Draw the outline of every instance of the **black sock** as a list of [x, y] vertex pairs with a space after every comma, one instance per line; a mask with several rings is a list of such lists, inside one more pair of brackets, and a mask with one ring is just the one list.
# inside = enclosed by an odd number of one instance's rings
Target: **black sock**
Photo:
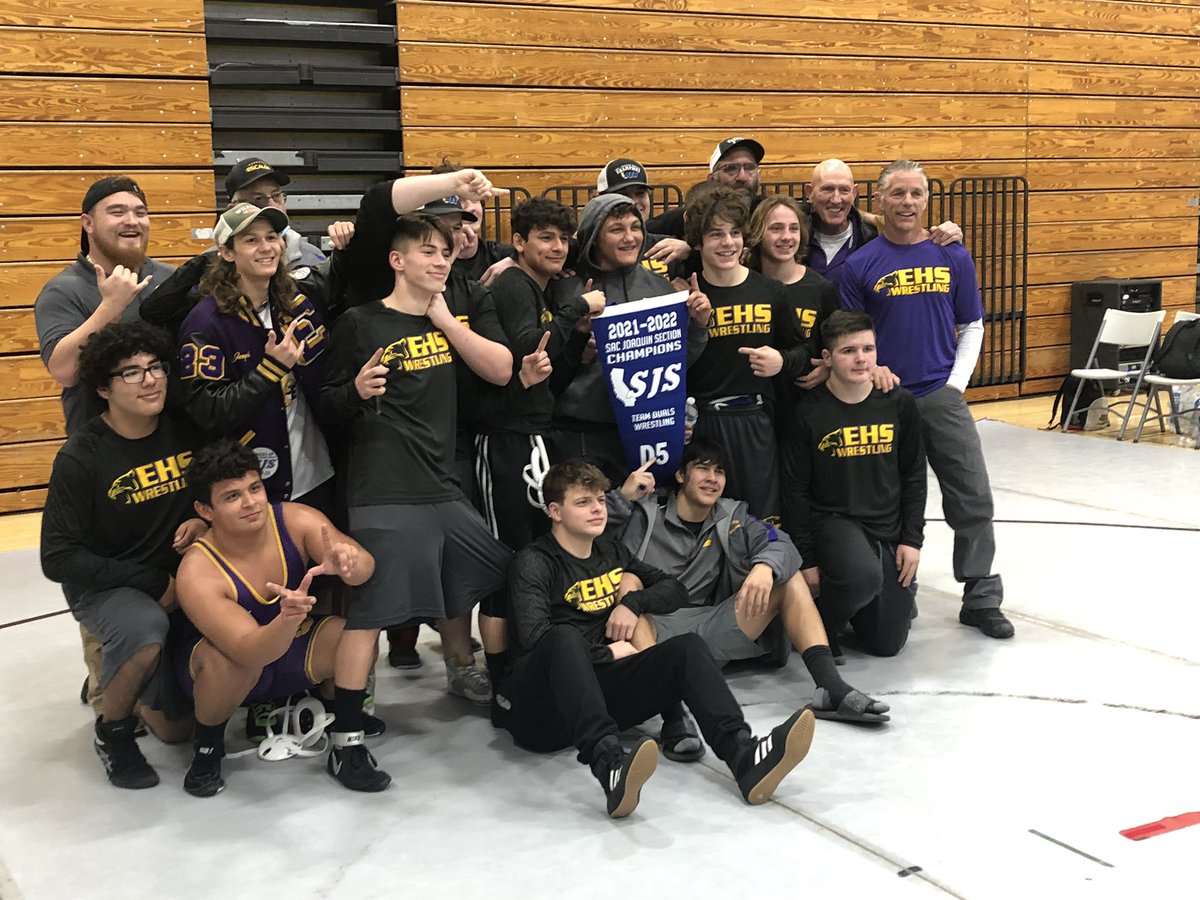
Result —
[[335, 717], [332, 730], [336, 732], [350, 733], [362, 731], [364, 723], [363, 712], [363, 706], [366, 696], [366, 689], [353, 690], [335, 686], [333, 709]]
[[194, 733], [194, 745], [198, 753], [203, 748], [211, 749], [219, 755], [224, 755], [224, 736], [228, 719], [214, 725], [207, 725], [198, 721], [196, 723]]
[[685, 715], [685, 710], [682, 701], [678, 701], [661, 714], [664, 724], [675, 723], [681, 721]]
[[840, 705], [845, 696], [854, 689], [839, 676], [829, 645], [814, 645], [803, 651], [802, 659], [817, 686], [823, 688], [829, 693], [835, 710]]
[[612, 767], [622, 761], [624, 752], [617, 735], [606, 735], [595, 744], [590, 762], [590, 767], [594, 775], [600, 780], [603, 785], [607, 785], [608, 774]]
[[493, 686], [500, 686], [505, 684], [509, 673], [510, 655], [508, 649], [497, 653], [489, 653], [485, 651], [485, 662], [488, 674]]

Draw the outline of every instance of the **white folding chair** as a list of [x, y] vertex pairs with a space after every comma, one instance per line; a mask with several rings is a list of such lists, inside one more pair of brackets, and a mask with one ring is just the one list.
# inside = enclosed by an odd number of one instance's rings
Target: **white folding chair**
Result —
[[[1200, 408], [1180, 410], [1177, 401], [1175, 388], [1191, 386], [1200, 386], [1200, 379], [1174, 378], [1150, 372], [1144, 378], [1148, 393], [1153, 395], [1158, 414], [1160, 433], [1165, 432], [1164, 417], [1172, 420], [1176, 433], [1180, 433], [1179, 418], [1188, 415], [1200, 415]], [[1175, 314], [1172, 325], [1184, 321], [1200, 319], [1200, 314], [1179, 309]], [[1145, 403], [1133, 442], [1139, 442], [1149, 411], [1149, 404]], [[1158, 392], [1164, 388], [1167, 391], [1171, 412], [1163, 414], [1158, 398]], [[1200, 450], [1200, 441], [1197, 441], [1196, 448]]]
[[[1122, 441], [1134, 406], [1141, 405], [1138, 398], [1151, 356], [1156, 349], [1165, 311], [1137, 313], [1109, 308], [1105, 312], [1098, 334], [1084, 367], [1072, 370], [1070, 374], [1080, 382], [1061, 429], [1065, 432], [1075, 413], [1084, 382], [1093, 381], [1103, 384], [1112, 382], [1114, 389], [1124, 380], [1134, 379], [1129, 400], [1109, 400], [1110, 406], [1123, 404], [1127, 406], [1117, 438]], [[1135, 372], [1096, 366], [1098, 350], [1101, 344], [1117, 346], [1118, 350], [1125, 347], [1145, 347], [1145, 355]]]

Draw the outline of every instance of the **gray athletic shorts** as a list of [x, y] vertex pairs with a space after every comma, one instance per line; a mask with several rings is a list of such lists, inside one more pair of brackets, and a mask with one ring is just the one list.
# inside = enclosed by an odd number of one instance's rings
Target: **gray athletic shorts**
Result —
[[661, 644], [678, 635], [689, 633], [698, 634], [708, 646], [719, 664], [723, 665], [731, 661], [755, 658], [763, 655], [765, 649], [745, 635], [737, 625], [735, 611], [736, 594], [713, 606], [687, 607], [666, 615], [652, 615], [657, 633], [657, 643]]
[[376, 566], [372, 579], [354, 590], [345, 615], [347, 630], [381, 628], [415, 619], [455, 618], [468, 613], [480, 601], [504, 588], [512, 552], [492, 536], [480, 514], [463, 499], [441, 503], [418, 505], [400, 504], [352, 507], [349, 511], [349, 533], [375, 557]]
[[[168, 615], [155, 599], [141, 591], [126, 587], [84, 594], [71, 610], [77, 621], [102, 642], [100, 688], [106, 688], [118, 670], [144, 647], [154, 645], [165, 647], [169, 623]], [[143, 693], [143, 697], [158, 696], [155, 688], [156, 674]]]

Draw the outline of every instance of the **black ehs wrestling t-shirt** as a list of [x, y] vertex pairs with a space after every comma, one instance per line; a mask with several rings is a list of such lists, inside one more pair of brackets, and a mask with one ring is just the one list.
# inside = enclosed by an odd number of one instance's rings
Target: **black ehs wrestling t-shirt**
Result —
[[[329, 420], [350, 425], [348, 504], [354, 506], [439, 503], [462, 497], [451, 476], [455, 448], [457, 379], [455, 357], [448, 340], [427, 317], [400, 312], [376, 301], [348, 310], [333, 328], [327, 355], [327, 378], [321, 393], [321, 410]], [[353, 383], [359, 372], [379, 347], [384, 350], [381, 362], [389, 369], [383, 396], [363, 401]]]
[[564, 625], [578, 629], [591, 646], [593, 662], [604, 663], [613, 659], [605, 633], [608, 618], [618, 603], [618, 594], [624, 574], [628, 572], [641, 580], [645, 589], [627, 594], [621, 603], [636, 614], [673, 612], [688, 603], [687, 590], [678, 580], [637, 559], [632, 552], [611, 539], [601, 538], [594, 541], [591, 554], [586, 560], [575, 557], [562, 548], [551, 533], [536, 539], [516, 556], [509, 570], [511, 612], [517, 640], [515, 649], [518, 656], [528, 654], [553, 626]]
[[161, 415], [154, 433], [136, 440], [121, 437], [98, 415], [62, 447], [54, 462], [42, 524], [41, 555], [46, 576], [62, 583], [69, 603], [74, 606], [85, 593], [124, 587], [139, 589], [157, 600], [164, 592], [180, 561], [172, 545], [175, 531], [182, 522], [192, 517], [192, 498], [185, 475], [197, 445], [196, 433], [188, 420], [176, 414]]

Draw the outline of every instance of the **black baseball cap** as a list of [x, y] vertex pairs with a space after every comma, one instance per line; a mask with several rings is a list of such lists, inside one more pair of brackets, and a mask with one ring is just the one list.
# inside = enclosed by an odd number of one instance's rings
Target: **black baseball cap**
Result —
[[[113, 176], [101, 179], [93, 183], [86, 192], [82, 202], [81, 210], [82, 214], [89, 214], [93, 208], [106, 198], [116, 193], [127, 192], [134, 194], [146, 205], [146, 198], [144, 193], [136, 181], [126, 176]], [[80, 246], [83, 253], [89, 253], [89, 243], [86, 232], [81, 228]]]
[[224, 181], [226, 194], [230, 197], [244, 187], [263, 178], [269, 177], [276, 181], [280, 186], [290, 183], [291, 179], [284, 173], [276, 170], [263, 160], [259, 158], [252, 157], [239, 161], [231, 170]]
[[429, 202], [416, 211], [433, 215], [441, 215], [453, 213], [458, 213], [462, 215], [463, 221], [470, 222], [477, 222], [478, 218], [475, 214], [466, 210], [462, 206], [461, 200], [456, 194]]
[[643, 166], [634, 160], [626, 158], [611, 160], [600, 172], [597, 181], [597, 190], [599, 194], [604, 194], [616, 192], [623, 188], [631, 186], [638, 186], [649, 187], [647, 172]]
[[715, 171], [717, 165], [725, 155], [736, 148], [743, 147], [751, 152], [756, 162], [760, 163], [766, 154], [762, 145], [755, 140], [741, 137], [730, 137], [719, 143], [711, 155], [709, 166], [710, 172]]

